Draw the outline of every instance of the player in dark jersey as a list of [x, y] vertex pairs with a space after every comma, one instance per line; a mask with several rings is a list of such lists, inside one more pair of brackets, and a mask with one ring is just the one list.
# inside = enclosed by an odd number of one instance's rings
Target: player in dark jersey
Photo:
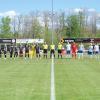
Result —
[[23, 46], [21, 44], [19, 47], [19, 57], [23, 57]]
[[37, 43], [35, 47], [36, 51], [36, 57], [39, 58], [40, 58], [40, 48], [38, 44]]
[[0, 59], [2, 57], [2, 53], [1, 44], [0, 47]]
[[27, 43], [25, 46], [25, 58], [28, 57], [29, 59], [29, 45]]
[[16, 46], [14, 46], [14, 58], [17, 57], [18, 57], [18, 47]]
[[7, 57], [7, 45], [5, 43], [4, 48], [4, 56], [6, 60]]
[[12, 58], [13, 54], [13, 45], [11, 45], [10, 48], [10, 58]]

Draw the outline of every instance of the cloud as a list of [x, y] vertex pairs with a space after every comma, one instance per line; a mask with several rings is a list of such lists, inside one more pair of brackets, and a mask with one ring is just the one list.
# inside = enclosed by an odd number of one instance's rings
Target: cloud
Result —
[[84, 10], [80, 8], [76, 8], [72, 10], [76, 13], [82, 12]]
[[20, 15], [18, 13], [12, 10], [13, 11], [9, 11], [1, 13], [0, 14], [1, 17], [9, 16], [11, 18], [15, 16]]
[[98, 13], [97, 16], [98, 17], [100, 18], [100, 13]]
[[43, 17], [38, 17], [39, 23], [43, 26], [44, 26]]
[[97, 11], [93, 8], [88, 9], [89, 12], [93, 12]]
[[[74, 7], [73, 12], [77, 13], [82, 12], [84, 11], [84, 7], [83, 9], [81, 8], [75, 8]], [[86, 10], [89, 12], [95, 12], [97, 10], [93, 8], [90, 8]]]
[[0, 16], [3, 16], [2, 12], [1, 14], [0, 12]]

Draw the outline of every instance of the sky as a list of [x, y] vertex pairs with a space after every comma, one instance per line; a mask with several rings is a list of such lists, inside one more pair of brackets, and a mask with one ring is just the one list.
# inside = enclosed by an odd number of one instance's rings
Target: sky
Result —
[[[6, 0], [0, 0], [0, 14], [2, 15], [4, 13], [9, 13], [9, 11], [14, 11], [12, 12], [24, 14], [29, 12], [32, 11], [37, 10], [41, 11], [46, 10], [51, 10], [51, 2], [52, 0]], [[65, 10], [70, 8], [74, 9], [75, 8], [87, 8], [94, 9], [98, 12], [100, 12], [100, 0], [54, 0], [52, 1], [54, 1], [54, 10]]]

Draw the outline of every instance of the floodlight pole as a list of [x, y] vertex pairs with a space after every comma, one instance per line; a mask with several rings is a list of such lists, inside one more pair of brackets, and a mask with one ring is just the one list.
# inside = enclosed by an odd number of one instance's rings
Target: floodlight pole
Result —
[[53, 35], [54, 29], [53, 22], [54, 16], [53, 12], [54, 14], [53, 4], [53, 0], [52, 1], [52, 19], [51, 17], [52, 21], [52, 37], [51, 41], [52, 39], [52, 45], [53, 43]]

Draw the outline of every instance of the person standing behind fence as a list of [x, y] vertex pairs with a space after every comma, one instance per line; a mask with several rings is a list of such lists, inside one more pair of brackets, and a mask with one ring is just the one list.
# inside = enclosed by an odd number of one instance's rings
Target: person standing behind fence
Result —
[[48, 59], [47, 58], [48, 48], [48, 46], [46, 42], [43, 44], [43, 48], [44, 58]]
[[4, 48], [4, 59], [8, 58], [7, 57], [7, 45], [5, 43]]
[[50, 59], [53, 55], [55, 59], [55, 45], [52, 43], [50, 46]]
[[58, 59], [60, 55], [61, 59], [62, 57], [62, 44], [60, 42], [58, 45]]
[[94, 46], [94, 53], [96, 58], [99, 59], [99, 53], [100, 49], [99, 51], [99, 45], [96, 43]]

